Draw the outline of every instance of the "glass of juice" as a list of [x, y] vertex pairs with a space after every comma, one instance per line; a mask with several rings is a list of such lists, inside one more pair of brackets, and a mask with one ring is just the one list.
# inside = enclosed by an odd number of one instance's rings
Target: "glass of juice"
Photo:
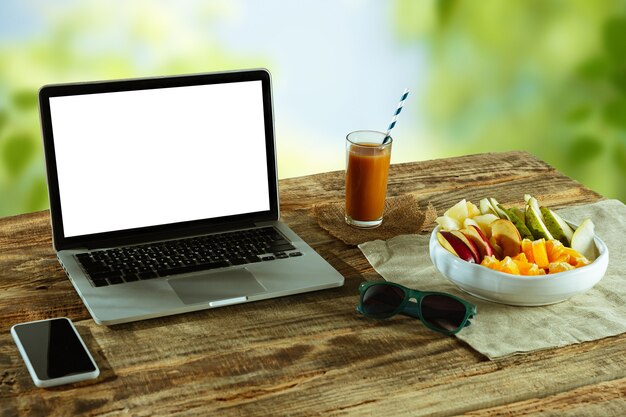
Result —
[[346, 136], [346, 195], [345, 220], [349, 225], [359, 228], [374, 228], [382, 224], [387, 187], [387, 182], [391, 151], [392, 141], [390, 136], [384, 144], [386, 133], [375, 131], [364, 130], [352, 132]]

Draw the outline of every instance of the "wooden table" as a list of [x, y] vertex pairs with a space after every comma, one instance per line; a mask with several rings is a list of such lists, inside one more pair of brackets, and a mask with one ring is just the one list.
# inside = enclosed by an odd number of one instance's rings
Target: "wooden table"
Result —
[[[491, 361], [457, 339], [431, 332], [408, 316], [385, 321], [367, 320], [355, 312], [359, 282], [379, 278], [357, 248], [344, 245], [318, 226], [310, 208], [316, 203], [343, 200], [343, 172], [333, 172], [280, 181], [283, 219], [346, 277], [345, 286], [335, 289], [110, 327], [95, 324], [53, 255], [48, 211], [0, 219], [0, 416], [25, 415], [240, 415], [367, 415], [376, 416], [478, 414], [624, 415], [626, 411], [626, 335]], [[592, 202], [603, 198], [523, 151], [469, 156], [391, 166], [389, 195], [414, 194], [422, 203], [431, 202], [441, 211], [463, 198], [495, 197], [502, 203], [522, 204], [524, 192], [531, 192], [551, 207]], [[65, 315], [73, 320], [102, 370], [99, 379], [51, 389], [35, 388], [8, 331], [14, 323]]]

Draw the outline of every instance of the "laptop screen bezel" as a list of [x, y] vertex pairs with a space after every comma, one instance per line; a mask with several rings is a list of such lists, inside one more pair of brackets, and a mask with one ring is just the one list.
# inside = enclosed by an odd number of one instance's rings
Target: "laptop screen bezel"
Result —
[[[279, 220], [278, 184], [275, 153], [275, 145], [270, 73], [265, 68], [239, 71], [144, 78], [64, 84], [54, 84], [43, 86], [39, 92], [40, 117], [48, 184], [48, 189], [54, 248], [58, 250], [106, 247], [170, 239], [217, 231], [242, 226], [250, 226], [256, 223]], [[63, 226], [63, 215], [61, 203], [50, 107], [50, 98], [54, 97], [178, 87], [214, 84], [234, 83], [261, 80], [262, 91], [269, 198], [269, 210], [221, 217], [99, 233], [66, 237]]]

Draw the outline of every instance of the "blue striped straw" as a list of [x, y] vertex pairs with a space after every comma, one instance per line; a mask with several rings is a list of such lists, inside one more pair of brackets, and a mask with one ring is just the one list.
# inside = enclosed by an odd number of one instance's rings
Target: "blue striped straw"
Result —
[[396, 124], [399, 115], [402, 110], [404, 102], [406, 99], [409, 93], [409, 88], [405, 89], [400, 101], [394, 114], [391, 122], [387, 130], [386, 135], [383, 141], [383, 144], [389, 143], [390, 139], [390, 133], [393, 128]]

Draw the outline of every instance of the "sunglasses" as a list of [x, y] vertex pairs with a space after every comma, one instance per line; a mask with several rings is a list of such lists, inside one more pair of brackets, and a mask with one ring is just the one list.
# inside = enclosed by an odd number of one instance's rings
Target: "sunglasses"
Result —
[[357, 311], [370, 318], [383, 319], [391, 317], [397, 314], [404, 314], [421, 320], [425, 326], [433, 330], [449, 335], [456, 334], [465, 327], [471, 324], [469, 319], [474, 317], [477, 312], [476, 306], [453, 295], [440, 292], [425, 292], [414, 290], [392, 282], [365, 282], [359, 286], [360, 298]]

